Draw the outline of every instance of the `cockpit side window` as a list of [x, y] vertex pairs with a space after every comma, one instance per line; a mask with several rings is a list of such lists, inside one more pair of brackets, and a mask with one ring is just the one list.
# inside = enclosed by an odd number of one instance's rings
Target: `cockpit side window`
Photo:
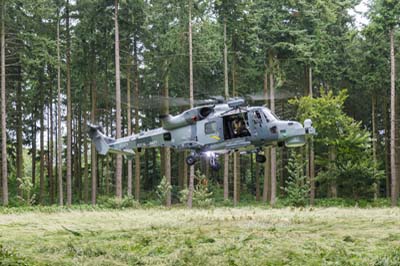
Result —
[[270, 122], [278, 120], [278, 117], [268, 109], [265, 108], [264, 107], [263, 112], [266, 117], [267, 122]]
[[262, 117], [259, 111], [254, 111], [253, 117], [254, 119], [254, 123], [260, 125], [261, 125], [262, 121]]

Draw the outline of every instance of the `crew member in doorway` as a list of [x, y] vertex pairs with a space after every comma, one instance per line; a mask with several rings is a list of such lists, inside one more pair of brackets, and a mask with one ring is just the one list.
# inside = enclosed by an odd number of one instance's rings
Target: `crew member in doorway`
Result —
[[235, 137], [239, 137], [243, 135], [245, 128], [244, 122], [243, 119], [237, 118], [234, 120], [233, 121], [233, 132]]

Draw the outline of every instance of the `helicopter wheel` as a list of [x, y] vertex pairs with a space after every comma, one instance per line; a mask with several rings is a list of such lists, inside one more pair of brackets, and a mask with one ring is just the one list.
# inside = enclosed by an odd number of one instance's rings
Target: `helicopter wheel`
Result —
[[257, 154], [256, 156], [256, 160], [258, 163], [262, 163], [266, 162], [266, 157], [265, 156], [261, 154]]
[[196, 162], [197, 161], [195, 156], [191, 155], [190, 154], [187, 158], [186, 156], [186, 161], [187, 165], [191, 166], [195, 164]]
[[211, 157], [209, 162], [210, 164], [211, 169], [215, 171], [218, 171], [221, 167], [220, 163], [219, 163], [215, 157]]

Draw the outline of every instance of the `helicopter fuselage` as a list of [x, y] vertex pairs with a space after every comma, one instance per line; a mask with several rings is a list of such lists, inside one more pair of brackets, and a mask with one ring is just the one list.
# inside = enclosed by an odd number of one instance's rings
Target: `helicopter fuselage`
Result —
[[106, 137], [97, 126], [89, 125], [89, 134], [96, 146], [97, 151], [102, 154], [109, 152], [133, 155], [133, 150], [140, 150], [144, 148], [161, 147], [170, 147], [180, 150], [191, 150], [194, 160], [204, 154], [215, 156], [216, 155], [228, 153], [233, 151], [252, 152], [258, 153], [262, 151], [262, 147], [274, 145], [284, 145], [288, 147], [298, 147], [304, 145], [306, 141], [306, 135], [315, 133], [310, 120], [306, 120], [304, 128], [299, 122], [280, 120], [267, 107], [242, 107], [238, 104], [228, 102], [227, 104], [221, 104], [197, 107], [188, 110], [176, 116], [162, 116], [163, 127], [142, 132], [116, 140]]

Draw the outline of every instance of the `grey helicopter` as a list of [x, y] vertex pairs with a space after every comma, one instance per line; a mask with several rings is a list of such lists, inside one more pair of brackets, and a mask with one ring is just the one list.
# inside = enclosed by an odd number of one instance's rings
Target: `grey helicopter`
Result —
[[186, 158], [186, 163], [191, 166], [203, 157], [207, 158], [212, 169], [217, 170], [221, 167], [217, 158], [222, 154], [238, 151], [242, 153], [255, 153], [257, 162], [262, 163], [267, 160], [263, 152], [265, 146], [273, 146], [300, 147], [306, 143], [306, 137], [315, 134], [311, 119], [304, 120], [304, 126], [296, 121], [280, 120], [271, 110], [264, 106], [246, 106], [244, 98], [235, 98], [225, 101], [218, 99], [211, 99], [209, 104], [201, 105], [187, 110], [175, 116], [169, 115], [160, 116], [162, 127], [142, 132], [125, 137], [116, 139], [106, 136], [101, 126], [88, 123], [88, 133], [95, 145], [97, 152], [102, 155], [113, 153], [125, 155], [130, 160], [134, 154], [134, 149], [138, 152], [145, 148], [170, 147], [179, 150], [189, 150], [190, 154]]

